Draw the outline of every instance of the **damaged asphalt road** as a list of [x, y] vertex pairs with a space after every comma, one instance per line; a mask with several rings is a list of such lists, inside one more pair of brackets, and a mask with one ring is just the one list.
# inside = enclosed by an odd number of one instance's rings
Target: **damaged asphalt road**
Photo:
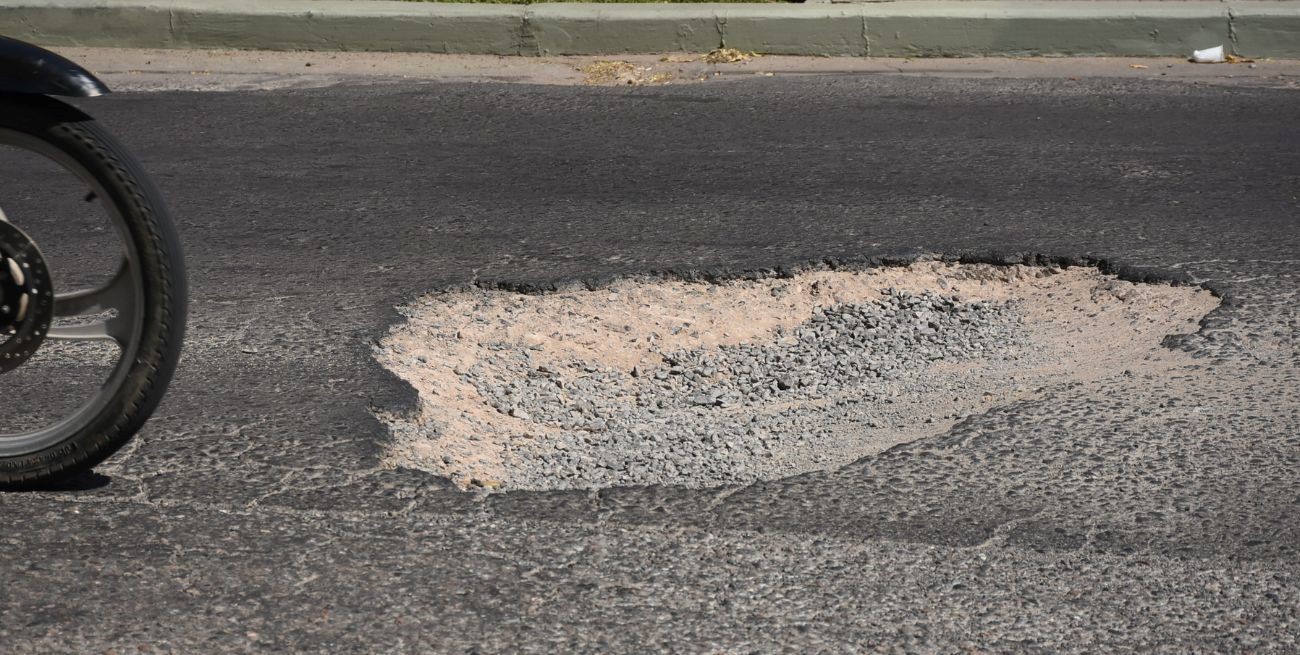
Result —
[[[193, 303], [189, 347], [167, 402], [129, 448], [70, 489], [0, 495], [9, 528], [0, 535], [0, 648], [5, 652], [581, 652], [964, 651], [1293, 651], [1300, 646], [1300, 343], [1300, 106], [1292, 89], [1110, 79], [993, 80], [810, 76], [637, 89], [482, 84], [358, 85], [267, 92], [118, 94], [86, 105], [143, 158], [169, 197], [188, 251]], [[1124, 377], [1054, 388], [832, 472], [721, 489], [658, 487], [473, 495], [425, 473], [382, 468], [386, 433], [372, 412], [410, 412], [415, 395], [372, 359], [372, 346], [399, 318], [394, 308], [425, 291], [477, 282], [528, 286], [662, 270], [696, 274], [790, 267], [810, 262], [906, 259], [920, 253], [1098, 258], [1128, 272], [1203, 282], [1225, 298], [1196, 335], [1172, 341], [1197, 363], [1169, 378]]]

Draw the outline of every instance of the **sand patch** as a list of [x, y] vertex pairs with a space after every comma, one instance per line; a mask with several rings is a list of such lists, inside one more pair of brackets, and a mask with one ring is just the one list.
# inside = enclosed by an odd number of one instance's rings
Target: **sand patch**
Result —
[[[793, 278], [704, 284], [671, 280], [627, 280], [602, 289], [530, 295], [488, 290], [434, 293], [404, 308], [408, 321], [394, 328], [377, 349], [376, 358], [419, 391], [420, 411], [413, 417], [386, 417], [395, 438], [387, 461], [446, 475], [464, 486], [513, 489], [575, 488], [661, 483], [701, 486], [775, 478], [838, 467], [891, 446], [945, 431], [961, 417], [1034, 394], [1044, 385], [1092, 381], [1118, 375], [1163, 371], [1186, 363], [1185, 355], [1159, 346], [1165, 335], [1190, 333], [1218, 301], [1200, 288], [1126, 283], [1091, 268], [1000, 267], [922, 262], [908, 267], [804, 273]], [[823, 340], [828, 352], [814, 351]]]

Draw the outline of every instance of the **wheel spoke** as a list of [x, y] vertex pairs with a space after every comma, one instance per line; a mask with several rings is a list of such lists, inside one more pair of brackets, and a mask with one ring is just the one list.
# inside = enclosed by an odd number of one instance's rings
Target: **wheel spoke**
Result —
[[119, 317], [133, 315], [135, 296], [130, 261], [123, 259], [112, 279], [106, 284], [96, 289], [82, 290], [65, 294], [57, 294], [55, 298], [54, 313], [55, 317], [72, 317], [111, 310], [117, 310]]
[[121, 344], [126, 335], [121, 334], [122, 330], [118, 320], [110, 320], [108, 321], [96, 321], [84, 324], [69, 326], [60, 326], [50, 327], [46, 338], [60, 340], [112, 340]]
[[70, 340], [112, 340], [123, 346], [129, 338], [136, 311], [136, 299], [131, 263], [123, 258], [116, 273], [108, 283], [98, 288], [55, 295], [54, 316], [58, 318], [67, 318], [114, 310], [117, 316], [84, 324], [50, 327], [46, 338]]

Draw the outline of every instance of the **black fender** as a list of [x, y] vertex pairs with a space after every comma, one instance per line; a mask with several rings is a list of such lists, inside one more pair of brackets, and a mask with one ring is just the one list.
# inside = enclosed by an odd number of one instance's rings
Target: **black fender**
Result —
[[59, 55], [34, 45], [11, 38], [0, 36], [0, 92], [11, 93], [87, 97], [103, 95], [109, 92], [108, 87], [88, 71], [77, 64]]

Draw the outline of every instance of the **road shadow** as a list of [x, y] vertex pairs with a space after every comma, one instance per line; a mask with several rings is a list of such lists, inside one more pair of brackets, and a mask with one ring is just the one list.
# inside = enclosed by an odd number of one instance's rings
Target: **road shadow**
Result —
[[0, 492], [7, 493], [38, 492], [75, 492], [96, 490], [108, 486], [112, 481], [111, 477], [90, 471], [70, 476], [32, 483], [8, 484], [0, 484]]

